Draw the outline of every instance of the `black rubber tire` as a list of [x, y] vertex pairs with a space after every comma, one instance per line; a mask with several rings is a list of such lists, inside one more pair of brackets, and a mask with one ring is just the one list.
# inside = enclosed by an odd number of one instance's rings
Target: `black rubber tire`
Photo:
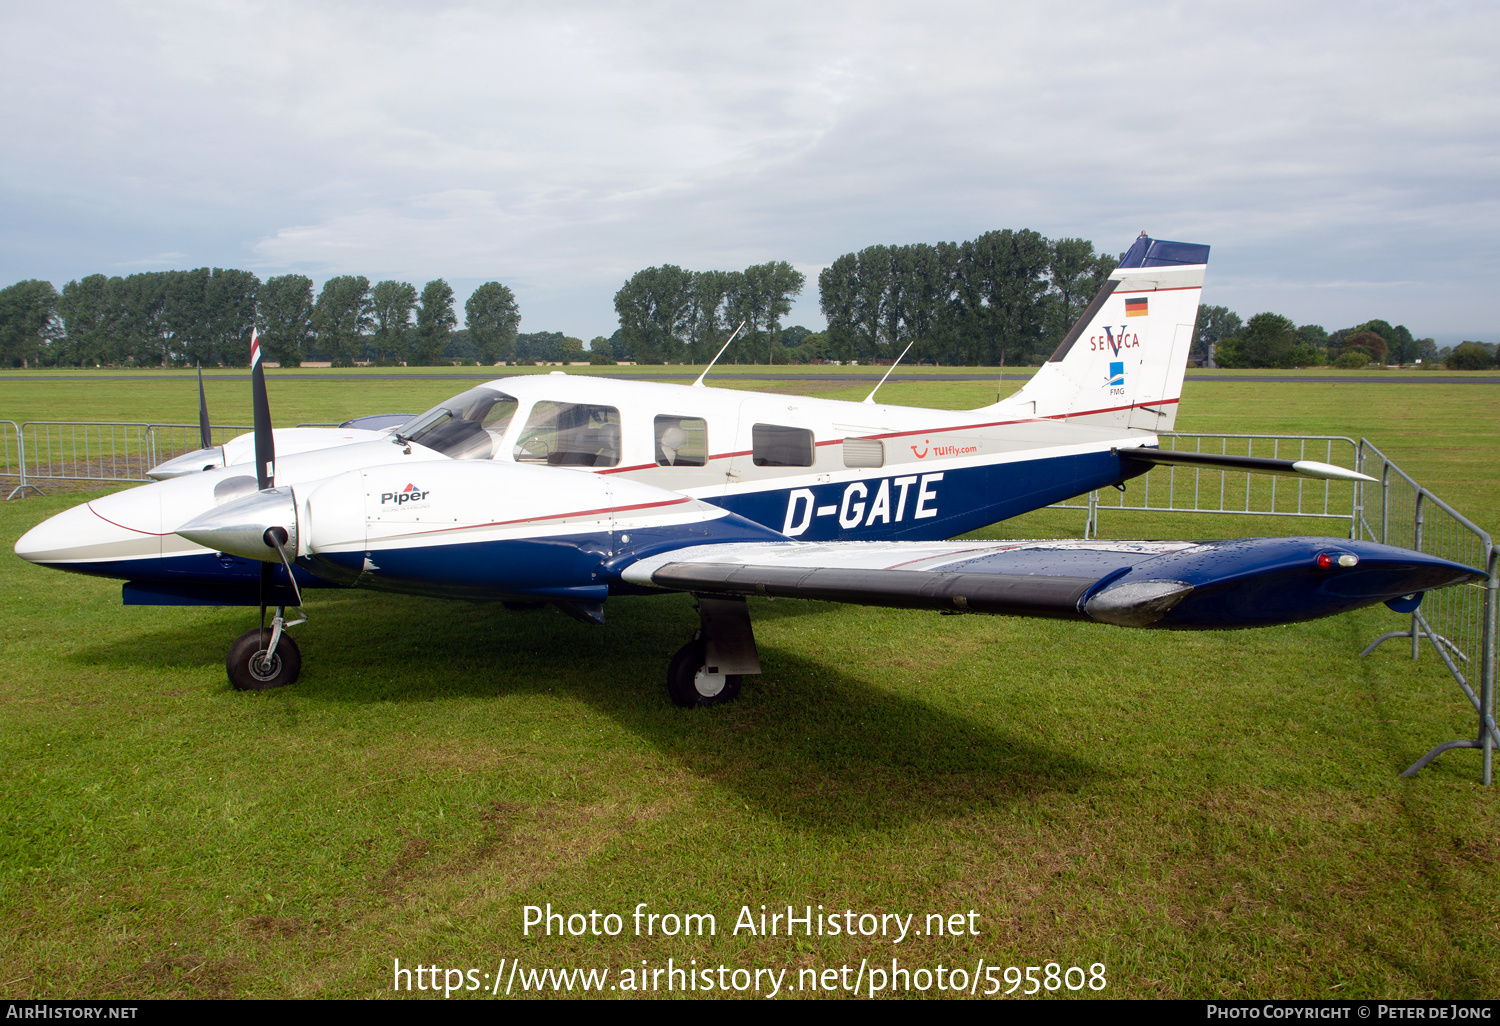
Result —
[[705, 667], [706, 645], [701, 639], [690, 642], [675, 654], [668, 667], [667, 686], [672, 702], [681, 707], [693, 707], [726, 703], [734, 700], [741, 690], [742, 676], [736, 674], [722, 675], [722, 687], [705, 694], [704, 685], [712, 687], [719, 679], [701, 677], [700, 673]]
[[239, 637], [231, 647], [226, 658], [226, 668], [230, 682], [236, 690], [264, 690], [290, 685], [299, 677], [301, 666], [301, 658], [298, 646], [288, 633], [283, 632], [278, 642], [276, 652], [269, 671], [260, 667], [261, 657], [269, 645], [272, 633], [271, 629], [252, 629]]

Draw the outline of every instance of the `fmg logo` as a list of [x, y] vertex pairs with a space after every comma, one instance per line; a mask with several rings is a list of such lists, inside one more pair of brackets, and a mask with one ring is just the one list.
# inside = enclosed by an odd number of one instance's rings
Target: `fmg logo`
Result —
[[414, 485], [409, 483], [403, 490], [392, 492], [383, 493], [381, 497], [381, 505], [392, 503], [398, 506], [425, 499], [429, 492], [417, 489]]

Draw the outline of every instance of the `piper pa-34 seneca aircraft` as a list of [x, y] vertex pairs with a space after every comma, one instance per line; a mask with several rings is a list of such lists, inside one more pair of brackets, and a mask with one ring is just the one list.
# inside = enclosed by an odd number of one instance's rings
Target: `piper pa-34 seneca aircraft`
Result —
[[228, 675], [237, 689], [262, 689], [292, 683], [302, 663], [285, 615], [307, 587], [351, 587], [516, 604], [550, 602], [584, 622], [600, 624], [611, 595], [678, 592], [696, 595], [702, 629], [671, 660], [666, 679], [672, 700], [687, 707], [728, 701], [761, 667], [744, 598], [765, 595], [962, 612], [1062, 618], [1138, 628], [1213, 629], [1287, 624], [1383, 602], [1410, 609], [1423, 591], [1481, 578], [1480, 571], [1403, 549], [1334, 538], [1267, 538], [1220, 541], [947, 541], [983, 526], [1174, 463], [1323, 478], [1371, 480], [1327, 464], [1161, 452], [1155, 434], [1173, 427], [1209, 247], [1155, 240], [1142, 234], [1047, 362], [1021, 391], [989, 407], [957, 412], [738, 391], [557, 374], [503, 378], [462, 393], [385, 435], [277, 458], [258, 345], [252, 345], [255, 472], [229, 462], [97, 499], [47, 520], [18, 541], [16, 553], [40, 565], [123, 579], [127, 604], [259, 604], [262, 624], [239, 637], [227, 656]]

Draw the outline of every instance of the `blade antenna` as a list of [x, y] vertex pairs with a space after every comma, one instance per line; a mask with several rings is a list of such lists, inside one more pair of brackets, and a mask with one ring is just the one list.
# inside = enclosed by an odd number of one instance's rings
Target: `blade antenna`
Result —
[[207, 449], [212, 447], [212, 438], [211, 427], [206, 402], [200, 362], [197, 367], [199, 399], [200, 400], [199, 419], [201, 449]]
[[873, 404], [875, 394], [898, 365], [915, 342], [916, 338], [913, 338], [894, 362], [869, 395], [862, 402]]
[[693, 386], [702, 386], [706, 375], [727, 349], [729, 345], [739, 333], [745, 325], [746, 321], [742, 320], [740, 324], [731, 335], [724, 345], [710, 362], [706, 368], [693, 383]]

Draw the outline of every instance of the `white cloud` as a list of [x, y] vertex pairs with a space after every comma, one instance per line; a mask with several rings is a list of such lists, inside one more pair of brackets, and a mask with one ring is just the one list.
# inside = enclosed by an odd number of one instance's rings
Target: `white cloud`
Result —
[[[60, 279], [174, 250], [191, 263], [456, 281], [497, 277], [515, 287], [529, 324], [587, 336], [612, 330], [611, 293], [631, 270], [665, 262], [706, 269], [782, 258], [811, 269], [871, 243], [967, 238], [1000, 226], [1091, 238], [1104, 250], [1120, 250], [1139, 229], [1214, 245], [1209, 285], [1245, 304], [1327, 322], [1377, 299], [1390, 305], [1368, 311], [1430, 334], [1484, 332], [1500, 222], [1500, 107], [1490, 46], [1500, 14], [1483, 3], [1351, 3], [1310, 8], [1291, 2], [1157, 5], [795, 4], [364, 5], [196, 2], [100, 5], [85, 18], [56, 5], [13, 6], [0, 21], [0, 125], [11, 145], [0, 171], [0, 211], [57, 225], [51, 238], [0, 229], [0, 260], [12, 279], [46, 273]], [[1360, 281], [1424, 282], [1374, 297]], [[795, 316], [815, 320], [815, 278]]]

